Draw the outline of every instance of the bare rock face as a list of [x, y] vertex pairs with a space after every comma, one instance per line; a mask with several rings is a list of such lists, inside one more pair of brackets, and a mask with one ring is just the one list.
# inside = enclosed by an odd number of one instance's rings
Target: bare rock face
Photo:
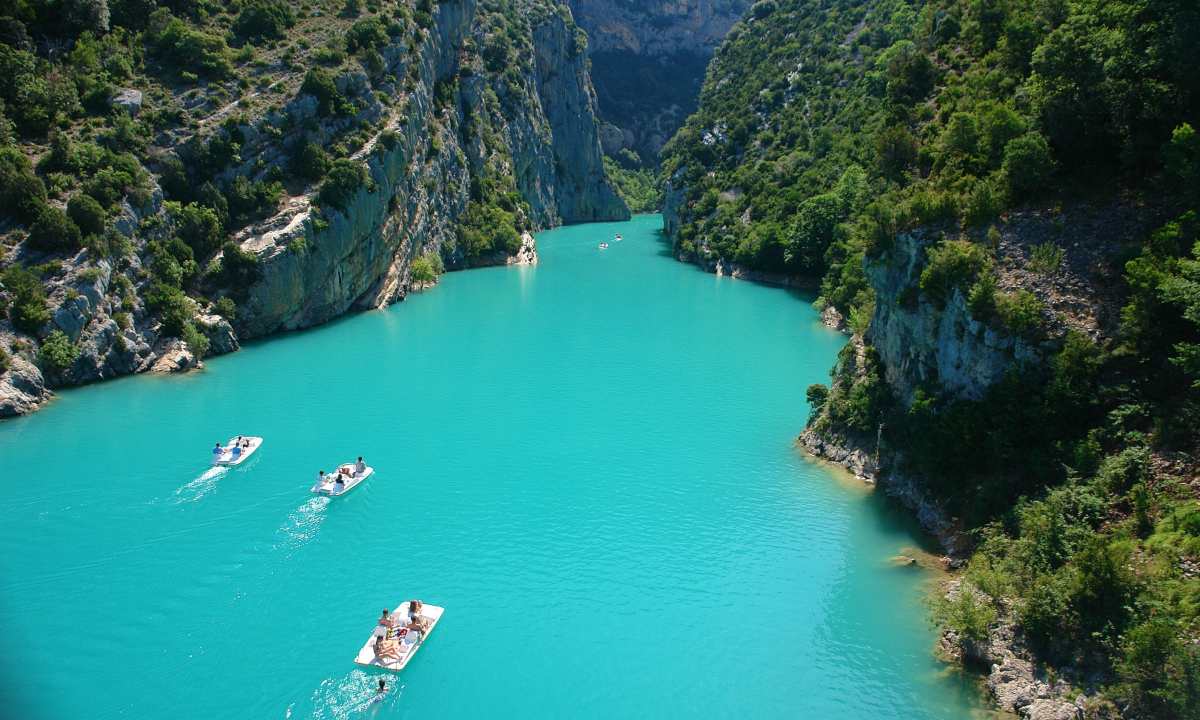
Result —
[[517, 253], [507, 259], [507, 264], [512, 265], [521, 265], [530, 266], [538, 264], [539, 258], [536, 247], [536, 240], [531, 234], [527, 232], [522, 234], [521, 241], [521, 246]]
[[615, 155], [623, 149], [635, 150], [647, 164], [655, 162], [662, 146], [695, 109], [708, 60], [733, 25], [751, 4], [751, 0], [568, 0], [575, 18], [588, 34], [593, 80], [597, 88], [600, 118], [619, 129], [620, 133], [605, 132], [605, 153]]
[[187, 343], [181, 340], [170, 340], [162, 347], [151, 369], [152, 372], [164, 374], [183, 372], [202, 366], [199, 360]]
[[31, 412], [49, 397], [42, 375], [36, 366], [22, 358], [10, 357], [8, 370], [0, 374], [0, 418], [10, 417]]
[[131, 115], [135, 115], [139, 113], [142, 107], [143, 101], [143, 93], [137, 89], [127, 88], [121, 90], [114, 95], [111, 101], [113, 107], [127, 112]]

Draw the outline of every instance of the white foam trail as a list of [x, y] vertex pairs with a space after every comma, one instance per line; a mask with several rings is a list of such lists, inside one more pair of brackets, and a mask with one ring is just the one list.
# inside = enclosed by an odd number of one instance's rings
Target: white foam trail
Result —
[[228, 468], [221, 466], [213, 466], [196, 478], [175, 490], [175, 498], [176, 504], [197, 501], [214, 489], [218, 480], [227, 472]]
[[317, 719], [331, 718], [333, 720], [343, 720], [369, 713], [373, 716], [382, 705], [394, 703], [403, 689], [392, 676], [386, 677], [389, 687], [385, 695], [381, 697], [376, 690], [379, 676], [368, 674], [360, 670], [355, 670], [340, 679], [328, 678], [312, 693], [312, 718]]
[[290, 514], [279, 532], [284, 535], [284, 540], [275, 547], [291, 550], [296, 550], [316, 535], [325, 518], [325, 510], [331, 499], [326, 496], [314, 496]]

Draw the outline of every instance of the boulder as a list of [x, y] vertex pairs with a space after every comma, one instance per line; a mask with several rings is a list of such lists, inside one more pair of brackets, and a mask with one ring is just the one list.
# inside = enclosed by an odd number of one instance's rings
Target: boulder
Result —
[[113, 97], [111, 101], [112, 106], [126, 111], [131, 115], [136, 115], [140, 112], [143, 102], [143, 93], [138, 90], [130, 88], [125, 88], [116, 93]]
[[9, 369], [0, 374], [0, 419], [30, 413], [50, 396], [45, 387], [43, 376], [37, 367], [20, 357], [10, 357]]
[[1083, 716], [1082, 710], [1074, 704], [1057, 699], [1037, 699], [1021, 710], [1021, 716], [1030, 720], [1082, 720]]
[[199, 361], [186, 342], [180, 340], [169, 340], [165, 345], [151, 368], [152, 372], [165, 374], [182, 372], [202, 366]]
[[215, 355], [233, 352], [239, 349], [240, 344], [232, 327], [226, 319], [216, 314], [197, 316], [197, 327], [209, 341], [209, 355]]

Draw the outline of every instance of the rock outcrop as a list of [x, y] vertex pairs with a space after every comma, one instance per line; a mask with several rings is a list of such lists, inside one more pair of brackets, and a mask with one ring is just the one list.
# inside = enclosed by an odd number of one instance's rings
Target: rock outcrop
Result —
[[633, 3], [620, 0], [568, 0], [575, 17], [588, 34], [592, 73], [599, 97], [600, 116], [604, 122], [605, 153], [616, 155], [623, 149], [634, 150], [647, 164], [656, 162], [660, 149], [695, 109], [708, 61], [725, 35], [751, 4], [749, 0], [655, 0]]
[[[232, 239], [257, 260], [253, 278], [229, 290], [238, 302], [235, 322], [221, 317], [215, 304], [196, 307], [191, 329], [207, 338], [208, 354], [232, 353], [244, 339], [313, 326], [353, 310], [377, 308], [402, 299], [413, 286], [411, 267], [416, 258], [438, 258], [450, 270], [493, 264], [536, 264], [536, 246], [529, 231], [572, 222], [628, 219], [629, 213], [604, 174], [593, 90], [578, 31], [566, 10], [535, 0], [515, 0], [521, 11], [516, 26], [529, 34], [521, 43], [529, 52], [516, 67], [502, 73], [487, 70], [478, 51], [495, 30], [495, 8], [484, 9], [473, 0], [448, 0], [436, 4], [427, 30], [379, 48], [382, 66], [369, 78], [366, 70], [347, 70], [336, 77], [337, 91], [356, 112], [319, 114], [316, 97], [303, 93], [257, 118], [241, 119], [227, 112], [215, 133], [236, 132], [238, 153], [220, 177], [226, 181], [288, 172], [291, 150], [306, 141], [327, 147], [366, 127], [375, 129], [349, 158], [364, 165], [368, 179], [337, 205], [317, 202], [317, 187], [294, 188], [275, 214], [241, 229]], [[174, 231], [156, 181], [141, 204], [123, 200], [113, 224], [133, 249], [118, 260], [98, 259], [82, 250], [44, 280], [52, 319], [37, 335], [38, 339], [60, 330], [79, 352], [67, 368], [44, 373], [36, 364], [37, 346], [33, 339], [14, 344], [23, 349], [0, 374], [0, 417], [30, 412], [47, 396], [47, 387], [69, 386], [148, 370], [179, 371], [199, 365], [198, 353], [179, 338], [169, 337], [142, 297], [151, 288], [142, 254], [149, 241], [168, 241]], [[486, 181], [494, 183], [498, 174], [512, 185], [521, 201], [507, 199], [519, 230], [526, 230], [519, 245], [471, 253], [460, 243], [459, 220]], [[13, 259], [32, 266], [44, 258], [27, 250]], [[0, 321], [0, 333], [17, 333]]]

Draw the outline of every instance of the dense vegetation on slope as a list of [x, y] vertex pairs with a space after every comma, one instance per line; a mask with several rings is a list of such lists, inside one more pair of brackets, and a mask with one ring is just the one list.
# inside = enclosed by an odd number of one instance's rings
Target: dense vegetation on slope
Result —
[[[430, 0], [243, 0], [233, 3], [184, 0], [22, 0], [0, 11], [0, 73], [10, 80], [0, 85], [0, 304], [0, 340], [6, 357], [22, 356], [37, 363], [54, 384], [94, 380], [96, 371], [76, 379], [62, 375], [73, 355], [37, 350], [60, 326], [75, 344], [99, 305], [119, 304], [111, 334], [122, 355], [127, 341], [179, 336], [200, 356], [208, 349], [210, 321], [237, 321], [247, 290], [261, 275], [260, 258], [242, 248], [255, 226], [284, 210], [313, 207], [306, 226], [316, 236], [374, 185], [368, 164], [397, 149], [408, 127], [424, 127], [409, 166], [423, 201], [470, 186], [466, 207], [448, 206], [458, 230], [439, 248], [458, 265], [492, 261], [520, 247], [520, 232], [558, 217], [554, 208], [533, 210], [515, 184], [511, 122], [533, 123], [523, 149], [553, 142], [544, 118], [526, 118], [538, 104], [532, 33], [552, 20], [566, 27], [570, 55], [581, 59], [586, 43], [565, 7], [544, 0], [493, 0], [438, 4]], [[462, 17], [469, 29], [447, 79], [425, 65], [441, 31]], [[99, 374], [143, 369], [149, 347]], [[298, 256], [314, 250], [300, 236], [288, 249]], [[444, 264], [430, 260], [419, 267], [422, 276]], [[100, 363], [114, 363], [104, 346]]]
[[[907, 472], [917, 475], [978, 540], [965, 591], [942, 616], [965, 638], [979, 640], [997, 614], [1015, 619], [1037, 657], [1082, 683], [1101, 682], [1130, 717], [1200, 717], [1200, 511], [1195, 484], [1200, 435], [1200, 158], [1200, 41], [1200, 6], [1180, 0], [873, 0], [759, 0], [715, 56], [697, 112], [665, 151], [669, 221], [678, 255], [710, 264], [720, 262], [822, 278], [822, 300], [850, 316], [852, 329], [868, 334], [876, 296], [863, 268], [888, 266], [900, 234], [932, 236], [917, 283], [889, 302], [940, 309], [960, 297], [973, 319], [1001, 336], [1020, 338], [1042, 359], [1013, 363], [1008, 375], [975, 400], [945, 391], [934, 380], [906, 398], [892, 392], [875, 349], [847, 347], [831, 389], [816, 385], [809, 393], [818, 432], [882, 442]], [[1089, 239], [1115, 268], [1116, 322], [1072, 329], [1021, 282], [1001, 282], [1000, 238], [1013, 235], [1014, 209], [1128, 205], [1169, 221], [1130, 245]], [[1031, 249], [1018, 277], [1053, 276], [1069, 250], [1051, 239]]]

